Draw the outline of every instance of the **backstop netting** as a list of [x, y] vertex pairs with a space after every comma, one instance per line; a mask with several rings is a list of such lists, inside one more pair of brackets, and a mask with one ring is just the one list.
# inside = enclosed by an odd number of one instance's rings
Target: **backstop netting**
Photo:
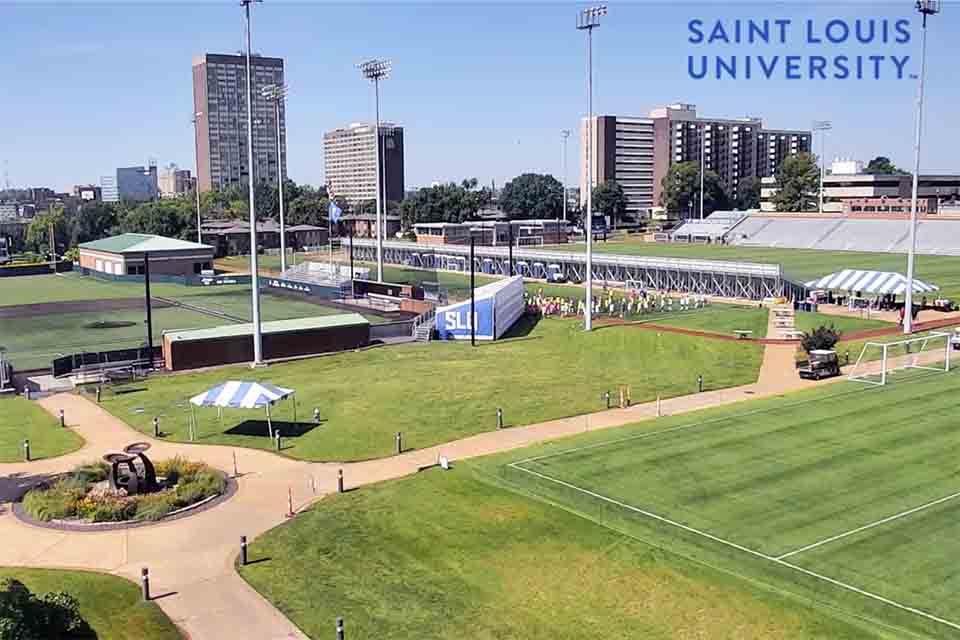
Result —
[[899, 371], [914, 370], [923, 370], [933, 372], [948, 372], [950, 368], [951, 343], [950, 334], [941, 332], [931, 332], [925, 335], [889, 342], [868, 342], [864, 345], [848, 379], [881, 386], [887, 384], [889, 376]]

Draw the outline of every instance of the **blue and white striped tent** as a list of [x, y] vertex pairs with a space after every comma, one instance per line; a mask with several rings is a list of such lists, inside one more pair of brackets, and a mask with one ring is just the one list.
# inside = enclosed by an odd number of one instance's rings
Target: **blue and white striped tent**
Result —
[[274, 385], [251, 382], [229, 381], [191, 398], [190, 402], [195, 405], [228, 408], [234, 408], [255, 409], [267, 407], [294, 394], [294, 390], [278, 387]]
[[[273, 385], [254, 382], [228, 381], [190, 399], [191, 404], [202, 407], [217, 407], [219, 412], [224, 408], [253, 409], [265, 408], [266, 412], [269, 438], [274, 438], [271, 418], [270, 407], [277, 402], [294, 396], [295, 390], [280, 387]], [[191, 440], [195, 440], [196, 424], [196, 418], [192, 416]], [[294, 421], [296, 423], [296, 399], [293, 405]]]
[[[905, 294], [907, 287], [907, 278], [900, 273], [889, 272], [846, 269], [805, 283], [806, 288], [819, 289], [837, 290], [870, 294]], [[913, 278], [913, 293], [925, 293], [940, 290], [937, 286], [929, 284], [915, 278]]]

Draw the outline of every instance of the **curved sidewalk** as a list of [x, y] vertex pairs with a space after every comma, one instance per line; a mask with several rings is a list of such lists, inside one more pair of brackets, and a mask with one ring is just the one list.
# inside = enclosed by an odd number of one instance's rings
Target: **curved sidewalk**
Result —
[[[569, 435], [624, 425], [657, 416], [656, 401], [577, 417], [490, 432], [385, 459], [340, 465], [295, 461], [265, 451], [210, 445], [196, 445], [152, 440], [80, 395], [62, 394], [39, 401], [52, 414], [64, 408], [68, 425], [85, 438], [85, 447], [71, 454], [34, 463], [0, 464], [0, 474], [26, 476], [61, 471], [136, 441], [150, 441], [155, 459], [176, 455], [203, 461], [230, 472], [236, 454], [240, 475], [237, 495], [215, 508], [178, 521], [122, 531], [74, 533], [43, 529], [24, 524], [6, 510], [0, 518], [0, 565], [91, 569], [117, 574], [138, 582], [141, 567], [150, 567], [152, 591], [159, 606], [193, 640], [306, 638], [291, 622], [245, 583], [233, 568], [241, 534], [251, 539], [286, 521], [288, 491], [292, 492], [296, 508], [302, 508], [335, 489], [337, 469], [343, 469], [347, 488], [407, 476], [435, 463], [440, 454], [456, 460], [505, 451]], [[792, 345], [767, 345], [757, 384], [662, 400], [662, 414], [675, 414], [778, 394], [812, 385], [795, 376]]]

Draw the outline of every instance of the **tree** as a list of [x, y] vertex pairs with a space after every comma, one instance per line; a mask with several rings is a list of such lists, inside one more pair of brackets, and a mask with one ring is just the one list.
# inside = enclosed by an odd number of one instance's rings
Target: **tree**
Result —
[[65, 592], [49, 593], [37, 598], [21, 581], [9, 578], [0, 583], [0, 640], [31, 640], [43, 638], [70, 638], [89, 637], [93, 632], [80, 615], [78, 601]]
[[867, 174], [900, 175], [909, 175], [909, 172], [903, 170], [894, 165], [888, 157], [882, 156], [878, 156], [870, 160], [864, 171]]
[[490, 190], [486, 188], [478, 188], [476, 179], [465, 180], [459, 185], [452, 182], [435, 186], [422, 188], [403, 200], [398, 207], [404, 229], [410, 229], [416, 222], [462, 222], [475, 216], [481, 207], [489, 203], [491, 196]]
[[55, 249], [57, 253], [64, 253], [69, 247], [72, 233], [70, 221], [64, 215], [63, 209], [51, 206], [51, 209], [34, 217], [27, 229], [26, 244], [31, 250], [41, 253], [49, 251], [50, 247], [49, 228], [52, 223], [54, 229]]
[[[700, 182], [699, 163], [692, 161], [673, 164], [662, 181], [661, 205], [669, 212], [683, 217], [688, 216], [699, 217]], [[729, 208], [729, 199], [716, 173], [708, 170], [704, 174], [704, 216], [708, 215], [716, 210]]]
[[551, 175], [543, 174], [527, 173], [521, 175], [506, 183], [502, 191], [499, 201], [502, 209], [511, 219], [554, 219], [562, 217], [563, 205], [563, 185]]
[[808, 353], [814, 350], [832, 350], [840, 338], [840, 332], [832, 325], [830, 326], [821, 326], [813, 331], [803, 335], [801, 339], [802, 348]]
[[621, 185], [614, 180], [608, 180], [595, 187], [592, 193], [592, 209], [594, 214], [598, 213], [608, 217], [613, 226], [617, 226], [618, 222], [622, 219], [626, 212], [627, 200]]
[[71, 235], [71, 247], [82, 243], [100, 239], [107, 237], [118, 222], [117, 214], [114, 206], [108, 203], [92, 202], [83, 205], [79, 212], [74, 216]]
[[804, 152], [787, 157], [780, 166], [776, 176], [776, 192], [773, 199], [777, 211], [786, 212], [802, 212], [814, 207], [819, 188], [819, 170], [817, 166], [816, 159], [812, 154]]
[[740, 180], [738, 187], [735, 203], [737, 210], [759, 209], [761, 198], [761, 178], [754, 176], [748, 176]]
[[156, 235], [187, 240], [195, 240], [197, 235], [195, 216], [195, 211], [189, 202], [184, 199], [170, 199], [141, 204], [133, 208], [124, 210], [121, 214], [117, 231], [121, 233], [139, 233]]

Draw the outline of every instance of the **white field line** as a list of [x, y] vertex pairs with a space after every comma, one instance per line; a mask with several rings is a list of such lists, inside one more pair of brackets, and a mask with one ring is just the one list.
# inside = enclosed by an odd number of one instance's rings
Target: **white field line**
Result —
[[[714, 423], [727, 421], [747, 416], [778, 411], [784, 408], [790, 408], [840, 398], [844, 396], [870, 392], [875, 390], [870, 388], [855, 388], [824, 396], [819, 396], [778, 405], [774, 407], [755, 409], [718, 417], [661, 430], [646, 432], [622, 438], [604, 441], [527, 458], [515, 462], [510, 466], [535, 462], [550, 458], [620, 443], [643, 439], [703, 426]], [[898, 384], [905, 385], [927, 380], [929, 378], [924, 377], [905, 381]], [[708, 409], [721, 407], [726, 405], [709, 405], [691, 411], [691, 413]], [[650, 420], [642, 417], [638, 417], [638, 421]]]
[[960, 492], [952, 494], [910, 509], [842, 533], [811, 544], [789, 552], [776, 557], [778, 561], [816, 548], [821, 546], [896, 520], [948, 501], [960, 496]]
[[751, 555], [794, 570], [798, 572], [882, 603], [955, 629], [960, 631], [960, 624], [952, 622], [921, 610], [902, 604], [879, 595], [804, 568], [783, 560], [743, 546], [653, 513], [616, 500], [535, 471], [518, 466], [519, 463], [510, 463], [510, 467], [574, 490], [595, 498], [637, 513], [644, 516], [708, 539]]

